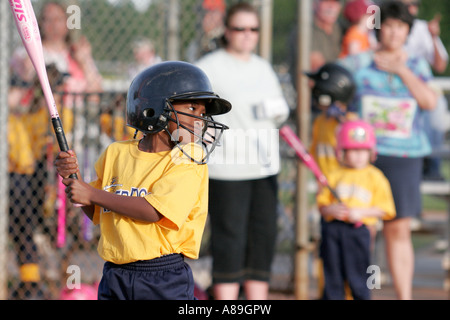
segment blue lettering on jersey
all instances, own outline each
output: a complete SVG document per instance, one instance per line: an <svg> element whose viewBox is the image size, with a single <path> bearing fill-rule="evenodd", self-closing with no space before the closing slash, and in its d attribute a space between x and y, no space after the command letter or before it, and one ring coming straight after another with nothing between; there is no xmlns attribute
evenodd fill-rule
<svg viewBox="0 0 450 320"><path fill-rule="evenodd" d="M104 189L105 191L112 192L119 195L128 196L140 197L144 197L149 194L149 193L146 188L140 188L132 187L131 190L127 190L119 188L123 186L123 184L117 184L117 178L113 178L110 185L105 186ZM102 208L103 212L110 212L110 210L108 209Z"/></svg>

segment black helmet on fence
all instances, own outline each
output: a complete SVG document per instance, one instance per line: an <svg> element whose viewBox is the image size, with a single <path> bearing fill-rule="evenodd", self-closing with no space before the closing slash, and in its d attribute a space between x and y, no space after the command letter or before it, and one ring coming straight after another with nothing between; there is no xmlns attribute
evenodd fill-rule
<svg viewBox="0 0 450 320"><path fill-rule="evenodd" d="M304 72L308 77L314 80L314 86L312 90L312 95L315 102L322 106L328 106L337 101L339 101L345 104L349 103L352 99L354 95L356 87L351 73L343 67L335 63L327 63L320 68L315 72Z"/></svg>
<svg viewBox="0 0 450 320"><path fill-rule="evenodd" d="M166 61L154 65L139 73L133 80L129 88L127 96L127 125L146 134L152 134L165 130L178 147L178 139L167 130L168 121L174 121L179 127L187 130L201 139L202 144L207 153L200 163L205 163L210 154L215 147L226 126L213 120L211 116L227 113L231 110L231 104L226 100L221 98L213 92L209 79L201 69L189 63L180 61ZM178 120L178 114L172 105L173 101L204 100L206 112L204 116L200 118L204 123L203 130L200 136L182 125Z"/></svg>

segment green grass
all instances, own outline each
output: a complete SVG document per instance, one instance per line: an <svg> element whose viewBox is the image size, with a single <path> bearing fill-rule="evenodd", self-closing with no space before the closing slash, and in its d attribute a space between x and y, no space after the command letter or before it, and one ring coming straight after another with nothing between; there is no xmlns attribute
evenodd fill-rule
<svg viewBox="0 0 450 320"><path fill-rule="evenodd" d="M423 195L422 197L424 210L441 211L446 211L448 208L448 202L444 198L430 195ZM442 167L441 171L443 175L446 179L448 182L450 179L450 161L443 161L442 163Z"/></svg>
<svg viewBox="0 0 450 320"><path fill-rule="evenodd" d="M428 247L432 245L439 239L439 235L435 234L426 234L414 233L412 237L412 241L414 249L415 250L416 250Z"/></svg>
<svg viewBox="0 0 450 320"><path fill-rule="evenodd" d="M423 208L424 210L437 211L443 211L447 210L447 205L448 207L447 201L441 198L435 197L437 196L428 195L424 195L422 196L423 204Z"/></svg>

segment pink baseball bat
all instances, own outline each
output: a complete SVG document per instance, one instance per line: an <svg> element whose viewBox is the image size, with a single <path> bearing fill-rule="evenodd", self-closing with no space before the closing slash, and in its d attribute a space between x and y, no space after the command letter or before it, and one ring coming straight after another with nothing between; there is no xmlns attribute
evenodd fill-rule
<svg viewBox="0 0 450 320"><path fill-rule="evenodd" d="M23 44L34 67L40 82L51 119L56 138L61 151L68 151L69 149L66 138L49 82L43 54L43 48L38 23L32 6L30 0L9 0L11 10L13 14L15 23ZM65 239L65 212L58 208L58 230L57 243L59 247L64 245ZM77 179L77 174L71 174L71 178ZM58 190L60 193L60 188L58 185ZM80 206L76 204L74 206Z"/></svg>
<svg viewBox="0 0 450 320"><path fill-rule="evenodd" d="M289 146L293 148L300 160L304 163L307 168L311 170L315 177L318 182L323 186L327 187L336 199L340 202L342 202L334 190L330 187L327 180L325 176L322 172L314 159L307 151L302 142L299 138L294 132L288 125L284 125L280 130L280 136L287 142Z"/></svg>
<svg viewBox="0 0 450 320"><path fill-rule="evenodd" d="M57 110L56 105L49 82L44 59L41 38L39 29L35 14L32 6L30 0L9 0L10 5L16 26L24 46L35 69L40 82L51 118L54 131L61 151L68 151L69 149L60 118ZM72 174L71 178L77 178L77 174Z"/></svg>
<svg viewBox="0 0 450 320"><path fill-rule="evenodd" d="M284 125L280 130L280 136L295 150L297 155L303 162L313 173L319 183L328 188L337 201L342 202L334 189L330 187L327 180L325 176L321 171L319 167L314 159L307 151L300 139L288 125ZM363 224L361 222L357 222L353 225L357 228Z"/></svg>

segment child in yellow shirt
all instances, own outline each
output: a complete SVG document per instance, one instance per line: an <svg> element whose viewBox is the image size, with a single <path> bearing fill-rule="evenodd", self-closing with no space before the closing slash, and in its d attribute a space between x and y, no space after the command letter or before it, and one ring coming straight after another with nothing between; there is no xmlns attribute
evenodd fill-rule
<svg viewBox="0 0 450 320"><path fill-rule="evenodd" d="M327 63L314 73L306 73L307 76L314 81L312 92L313 104L322 111L314 120L312 130L312 136L310 148L310 154L316 161L322 172L325 176L339 166L338 162L335 155L336 139L336 130L339 124L347 119L357 117L354 113L347 112L347 105L353 97L356 88L351 73L344 68L334 63Z"/></svg>
<svg viewBox="0 0 450 320"><path fill-rule="evenodd" d="M130 86L127 97L127 124L144 134L143 139L116 142L111 144L100 157L95 166L97 177L91 184L68 178L70 174L78 172L77 158L73 152L61 152L55 162L58 173L63 177L67 195L72 202L81 204L85 214L100 226L101 234L98 249L100 256L106 261L98 295L99 300L179 299L194 300L194 284L192 274L188 264L184 262L184 257L197 259L208 210L208 168L205 164L209 154L217 143L217 138L227 126L212 120L211 116L228 112L231 108L230 103L213 93L207 76L197 67L185 62L170 61L157 64L139 73Z"/></svg>
<svg viewBox="0 0 450 320"><path fill-rule="evenodd" d="M371 164L375 159L376 140L373 129L368 123L360 120L343 122L338 131L337 140L337 157L343 166L329 173L327 178L331 187L335 189L342 203L337 202L328 189L323 189L317 196L317 204L324 221L321 232L320 254L323 261L325 283L322 299L345 299L344 285L347 281L354 299L370 299L370 291L366 283L368 278L367 269L370 264L370 249L371 239L368 227L377 223L378 219L388 220L395 217L395 207L389 182L380 170Z"/></svg>

